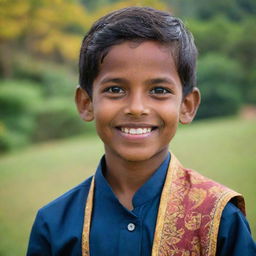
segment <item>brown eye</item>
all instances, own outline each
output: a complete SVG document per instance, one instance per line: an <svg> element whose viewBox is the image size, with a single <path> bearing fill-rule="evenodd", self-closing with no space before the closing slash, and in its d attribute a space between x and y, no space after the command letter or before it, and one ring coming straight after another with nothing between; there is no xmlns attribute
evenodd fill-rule
<svg viewBox="0 0 256 256"><path fill-rule="evenodd" d="M153 88L150 92L152 94L165 94L170 93L170 91L162 87L157 87Z"/></svg>
<svg viewBox="0 0 256 256"><path fill-rule="evenodd" d="M104 90L106 92L114 94L119 94L124 93L124 91L121 87L115 86L111 86L113 87L109 87Z"/></svg>

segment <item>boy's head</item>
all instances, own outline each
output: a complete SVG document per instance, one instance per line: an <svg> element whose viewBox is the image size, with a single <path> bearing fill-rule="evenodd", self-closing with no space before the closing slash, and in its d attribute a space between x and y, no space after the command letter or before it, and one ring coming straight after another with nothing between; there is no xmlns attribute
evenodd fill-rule
<svg viewBox="0 0 256 256"><path fill-rule="evenodd" d="M79 79L80 85L91 97L93 89L92 85L99 72L99 67L105 57L112 46L119 44L125 41L156 41L160 43L170 45L170 50L175 61L175 63L183 88L183 94L186 95L193 90L196 84L196 68L197 50L195 46L193 38L190 32L186 30L181 20L172 16L169 13L145 7L130 7L115 11L103 17L96 22L85 37L82 44L80 55L79 68L80 77Z"/></svg>
<svg viewBox="0 0 256 256"><path fill-rule="evenodd" d="M167 13L148 8L131 7L114 12L102 18L94 24L83 42L80 57L80 86L77 90L76 101L80 116L86 121L95 120L96 128L98 134L104 143L106 156L115 159L117 156L129 161L142 161L160 157L167 155L169 143L175 134L179 122L186 124L192 121L200 101L200 95L198 90L195 86L195 67L197 51L191 34L186 30L181 22Z"/></svg>

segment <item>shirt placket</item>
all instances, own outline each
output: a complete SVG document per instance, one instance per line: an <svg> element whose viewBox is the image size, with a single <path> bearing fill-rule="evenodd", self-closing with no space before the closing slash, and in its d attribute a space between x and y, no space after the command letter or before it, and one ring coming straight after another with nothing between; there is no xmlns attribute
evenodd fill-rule
<svg viewBox="0 0 256 256"><path fill-rule="evenodd" d="M142 231L142 224L137 216L133 215L131 215L126 218L125 217L120 225L119 247L118 255L121 256L140 256L141 254Z"/></svg>

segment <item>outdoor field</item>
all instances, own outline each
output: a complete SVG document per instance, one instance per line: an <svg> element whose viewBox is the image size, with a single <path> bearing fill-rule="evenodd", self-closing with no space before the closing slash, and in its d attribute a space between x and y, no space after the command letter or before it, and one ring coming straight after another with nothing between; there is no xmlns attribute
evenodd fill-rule
<svg viewBox="0 0 256 256"><path fill-rule="evenodd" d="M25 255L29 234L37 209L82 181L93 173L103 152L102 144L96 136L81 136L75 138L33 146L1 156L0 163L0 256L12 256ZM247 205L247 214L255 240L256 237L256 124L256 120L244 120L235 118L195 122L191 125L180 128L171 146L172 151L186 167L192 168L242 193L245 197Z"/></svg>

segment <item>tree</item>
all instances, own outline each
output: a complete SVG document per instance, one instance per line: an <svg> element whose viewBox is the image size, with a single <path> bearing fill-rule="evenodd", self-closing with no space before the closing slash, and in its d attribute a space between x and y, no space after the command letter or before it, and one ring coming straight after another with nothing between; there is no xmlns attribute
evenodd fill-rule
<svg viewBox="0 0 256 256"><path fill-rule="evenodd" d="M43 56L58 61L76 61L81 42L81 36L89 27L91 23L90 17L83 6L74 0L43 0L39 1L33 0L26 0L22 1L16 0L2 0L0 3L0 48L1 55L0 62L0 75L5 78L12 75L12 61L20 50L25 51L30 54Z"/></svg>
<svg viewBox="0 0 256 256"><path fill-rule="evenodd" d="M236 114L239 108L242 101L242 97L240 85L241 83L241 68L239 64L235 61L225 56L214 54L208 54L201 58L198 64L198 86L201 90L202 98L201 105L198 112L198 118L204 118Z"/></svg>

